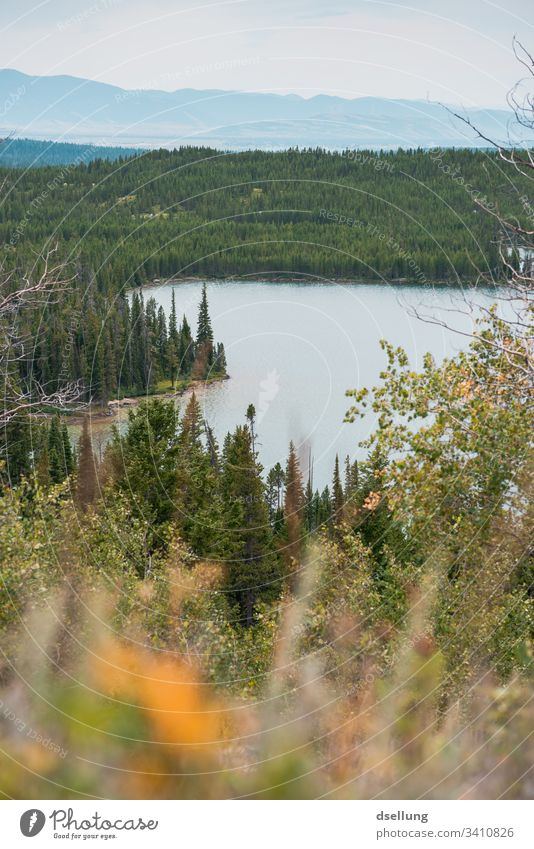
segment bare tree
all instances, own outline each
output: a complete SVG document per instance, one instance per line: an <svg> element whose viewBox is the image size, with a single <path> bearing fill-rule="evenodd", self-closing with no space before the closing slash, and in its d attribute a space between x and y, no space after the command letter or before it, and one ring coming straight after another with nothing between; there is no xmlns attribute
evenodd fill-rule
<svg viewBox="0 0 534 849"><path fill-rule="evenodd" d="M514 185L521 209L520 217L502 212L497 203L490 203L477 196L473 200L483 213L495 217L499 226L499 254L502 277L495 281L492 275L474 265L474 275L478 283L496 283L495 300L506 306L497 317L494 310L474 303L465 296L464 300L470 315L485 315L493 323L494 333L483 340L487 345L496 348L507 357L518 379L518 391L522 390L531 395L534 385L534 196L520 193ZM527 76L519 81L508 95L513 124L526 130L529 136L522 143L512 140L509 132L507 144L503 144L482 133L467 115L449 110L454 117L462 121L490 148L497 152L499 159L527 184L534 179L534 99L534 58L514 36L513 47L517 59L527 72ZM469 336L480 338L477 334L459 330L445 319L425 314L416 308L414 312L419 318Z"/></svg>
<svg viewBox="0 0 534 849"><path fill-rule="evenodd" d="M0 372L2 376L2 404L0 408L0 425L4 426L23 412L29 412L43 405L58 410L71 409L83 397L83 388L80 381L69 382L53 388L44 386L34 379L20 383L19 365L23 361L27 361L35 347L35 341L27 337L21 329L25 325L28 312L42 307L46 304L57 303L71 288L72 278L68 276L65 263L53 263L55 249L49 251L42 257L41 270L34 276L27 276L21 280L15 277L14 272L0 274Z"/></svg>

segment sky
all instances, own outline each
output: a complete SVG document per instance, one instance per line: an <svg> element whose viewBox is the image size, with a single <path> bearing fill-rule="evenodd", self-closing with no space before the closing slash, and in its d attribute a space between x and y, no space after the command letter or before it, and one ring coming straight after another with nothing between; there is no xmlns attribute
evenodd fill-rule
<svg viewBox="0 0 534 849"><path fill-rule="evenodd" d="M505 107L507 91L525 73L513 55L512 40L515 34L534 52L533 0L509 0L500 3L484 0L402 0L396 3L373 0L175 0L2 0L0 6L1 66L37 75L67 74L102 81L130 89L218 89L294 93L306 97L322 93L351 98L363 96L436 100L455 104Z"/></svg>

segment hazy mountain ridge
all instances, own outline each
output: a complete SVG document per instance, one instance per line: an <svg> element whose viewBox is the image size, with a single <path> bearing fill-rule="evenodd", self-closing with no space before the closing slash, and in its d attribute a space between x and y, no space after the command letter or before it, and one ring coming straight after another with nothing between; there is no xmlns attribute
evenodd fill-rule
<svg viewBox="0 0 534 849"><path fill-rule="evenodd" d="M179 89L173 92L150 90L127 90L108 84L69 76L33 77L11 69L0 70L0 134L14 133L20 136L109 145L171 146L189 143L236 149L249 148L281 148L291 146L322 146L330 148L364 147L375 148L452 146L474 146L483 144L471 130L439 104L414 100L392 100L370 97L350 99L321 94L307 99L296 95L214 90ZM506 141L513 127L509 110L471 109L470 116L483 133L499 141Z"/></svg>

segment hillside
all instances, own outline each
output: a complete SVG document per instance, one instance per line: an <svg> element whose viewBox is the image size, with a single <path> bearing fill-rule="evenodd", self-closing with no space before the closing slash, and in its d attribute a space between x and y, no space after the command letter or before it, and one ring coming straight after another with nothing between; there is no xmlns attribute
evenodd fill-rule
<svg viewBox="0 0 534 849"><path fill-rule="evenodd" d="M386 98L364 97L350 99L328 95L305 98L295 94L285 95L240 91L181 89L174 91L128 90L96 81L68 76L29 76L12 69L2 69L0 73L0 103L4 105L0 122L0 132L16 131L18 135L114 145L119 144L172 147L184 143L228 149L277 149L300 145L342 149L349 146L375 149L405 147L460 147L481 145L474 133L453 117L440 104L419 100L391 100ZM510 112L496 109L470 109L470 116L484 133L499 140L506 140L509 134L524 137L523 129L510 127Z"/></svg>

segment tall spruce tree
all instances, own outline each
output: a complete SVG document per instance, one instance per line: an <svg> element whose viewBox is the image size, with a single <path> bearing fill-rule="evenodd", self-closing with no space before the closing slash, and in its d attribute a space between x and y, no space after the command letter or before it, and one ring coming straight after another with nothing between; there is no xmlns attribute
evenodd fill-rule
<svg viewBox="0 0 534 849"><path fill-rule="evenodd" d="M334 528L343 522L344 514L344 503L345 503L343 487L341 481L338 455L336 453L335 461L332 484L332 491L331 495L332 505L332 521Z"/></svg>
<svg viewBox="0 0 534 849"><path fill-rule="evenodd" d="M122 435L115 426L112 440L107 451L115 486L129 502L132 515L140 518L150 525L146 548L149 553L156 548L165 544L165 537L160 528L174 518L176 501L178 442L178 414L174 402L153 399L144 401L136 409L128 412L128 430Z"/></svg>
<svg viewBox="0 0 534 849"><path fill-rule="evenodd" d="M283 507L283 501L285 477L285 473L279 461L268 473L266 482L267 484L266 494L269 511L269 516L273 529L278 533L282 529L284 516Z"/></svg>
<svg viewBox="0 0 534 849"><path fill-rule="evenodd" d="M300 561L303 541L303 530L304 492L300 465L294 444L291 440L289 447L289 451L285 474L285 491L284 514L286 541L285 553L291 570L297 569Z"/></svg>
<svg viewBox="0 0 534 849"><path fill-rule="evenodd" d="M84 416L83 425L78 448L78 470L76 488L76 496L77 502L84 513L95 500L97 494L98 482L96 459L93 449L88 416Z"/></svg>
<svg viewBox="0 0 534 849"><path fill-rule="evenodd" d="M272 536L264 486L261 476L261 468L253 452L250 429L246 425L238 426L233 434L225 441L224 466L221 481L222 492L225 509L225 524L228 535L228 542L226 547L227 575L226 585L231 599L235 600L239 606L241 622L247 627L253 625L255 604L260 598L271 599L279 593L281 574L280 567L273 553Z"/></svg>
<svg viewBox="0 0 534 849"><path fill-rule="evenodd" d="M62 483L68 475L72 474L74 467L73 455L67 428L64 422L62 425L58 415L54 415L51 420L48 433L48 443L49 479L52 484Z"/></svg>
<svg viewBox="0 0 534 849"><path fill-rule="evenodd" d="M215 359L213 339L213 334L209 312L206 285L204 282L199 309L195 350L195 358L192 369L192 377L197 380L205 379L211 375Z"/></svg>
<svg viewBox="0 0 534 849"><path fill-rule="evenodd" d="M178 441L179 453L177 468L177 516L184 539L189 543L197 555L214 557L219 555L224 547L224 536L222 514L222 504L219 485L219 461L217 447L211 429L207 431L196 395L192 393L181 422Z"/></svg>
<svg viewBox="0 0 534 849"><path fill-rule="evenodd" d="M184 314L179 335L178 358L179 375L187 379L191 374L195 358L195 345L189 324Z"/></svg>
<svg viewBox="0 0 534 849"><path fill-rule="evenodd" d="M196 342L199 347L205 342L209 342L213 344L213 334L209 312L206 284L204 282L202 290L201 301L199 307Z"/></svg>

